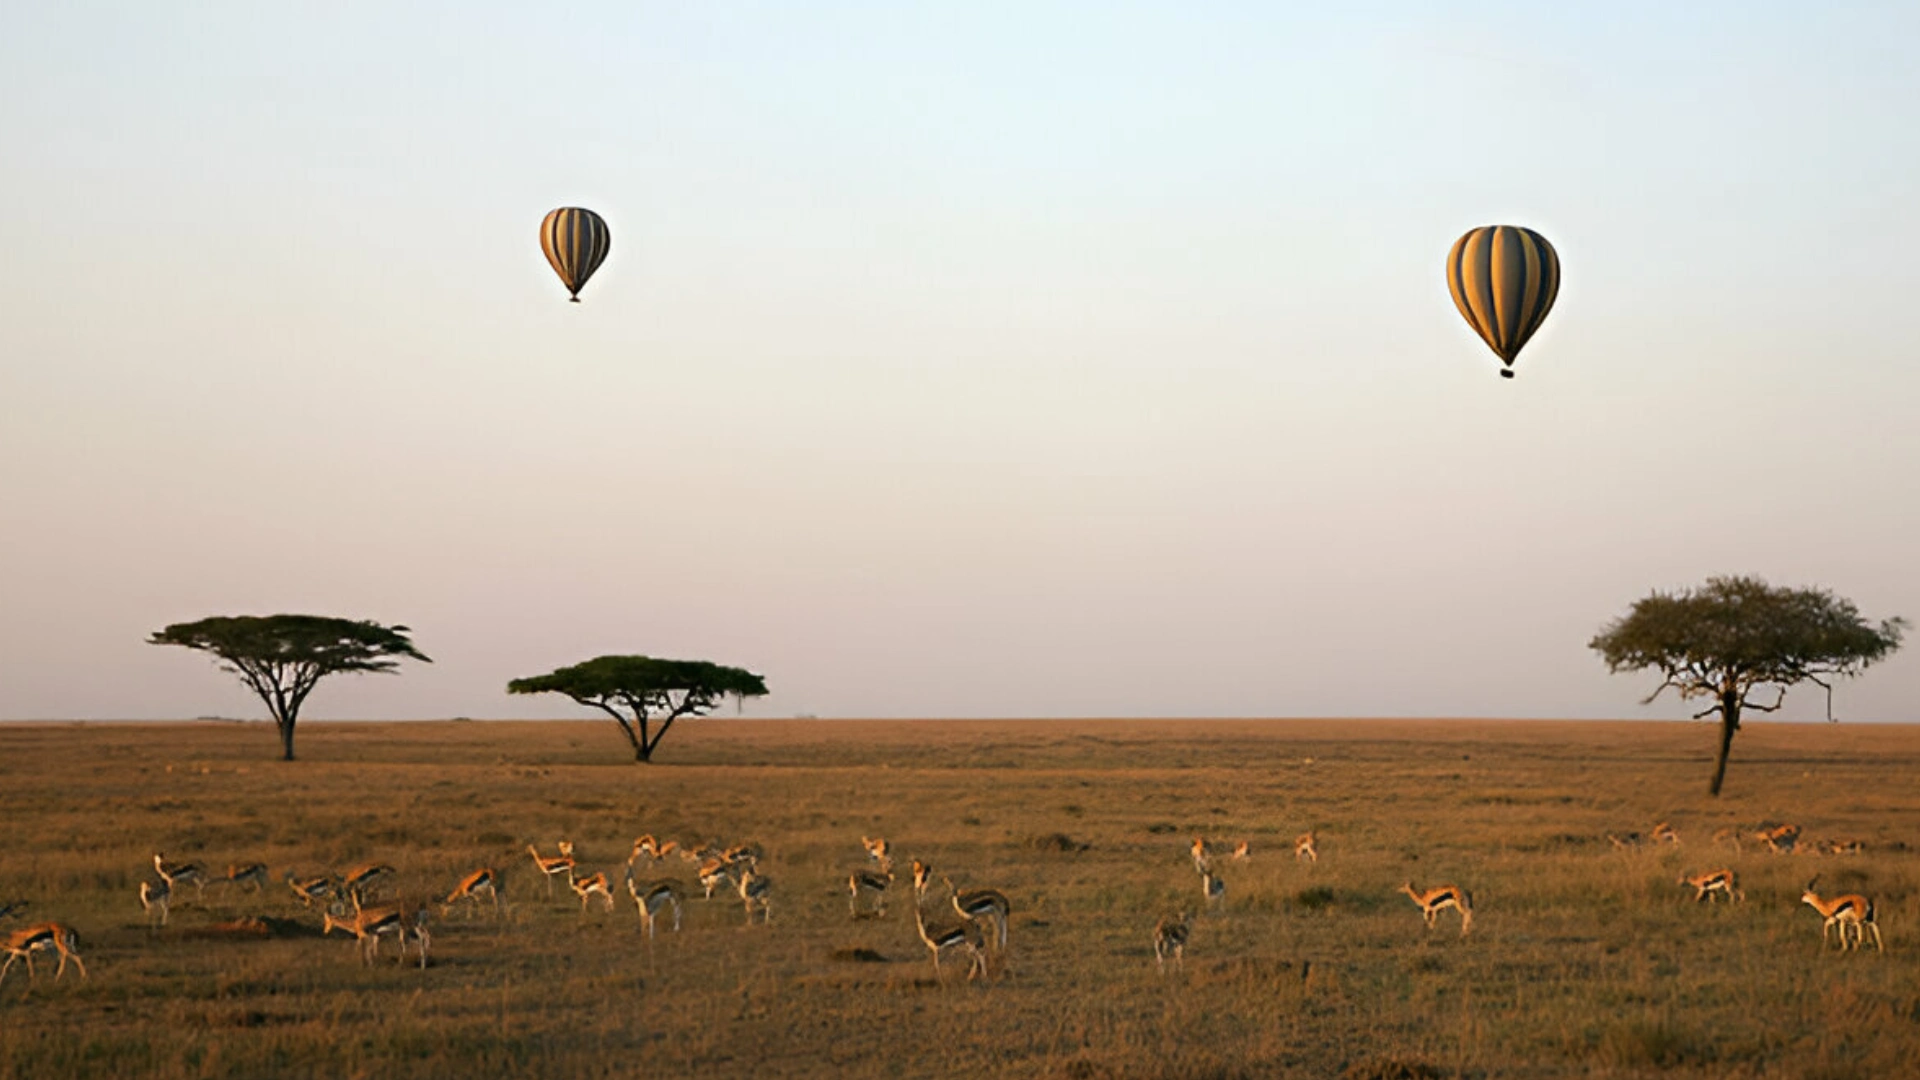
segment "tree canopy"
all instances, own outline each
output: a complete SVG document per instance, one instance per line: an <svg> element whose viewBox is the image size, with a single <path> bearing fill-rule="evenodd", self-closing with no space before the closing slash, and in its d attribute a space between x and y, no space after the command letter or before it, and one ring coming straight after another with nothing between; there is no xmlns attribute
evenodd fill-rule
<svg viewBox="0 0 1920 1080"><path fill-rule="evenodd" d="M284 614L268 616L228 616L174 624L151 635L150 644L181 646L213 654L222 669L235 674L266 703L280 731L284 760L294 760L293 733L300 709L320 678L337 673L391 673L403 658L432 662L412 645L407 626L308 615Z"/></svg>
<svg viewBox="0 0 1920 1080"><path fill-rule="evenodd" d="M700 661L657 659L644 656L606 655L539 676L512 680L506 689L513 694L562 693L582 705L602 710L616 721L634 749L636 761L650 762L653 751L678 717L704 715L728 696L739 698L763 696L768 692L762 677L744 669ZM656 732L650 724L655 715L662 719Z"/></svg>
<svg viewBox="0 0 1920 1080"><path fill-rule="evenodd" d="M1714 703L1695 714L1696 719L1719 713L1721 734L1718 762L1709 791L1716 796L1721 790L1732 739L1743 711L1776 712L1790 687L1806 681L1830 689L1834 678L1855 676L1898 649L1908 622L1899 616L1874 624L1862 618L1854 604L1823 589L1773 587L1755 576L1712 577L1702 586L1677 593L1655 592L1635 603L1627 614L1606 625L1589 643L1614 673L1653 669L1663 680L1645 700L1648 704L1671 688L1684 700L1709 699ZM1752 695L1771 685L1777 693L1772 702L1756 701Z"/></svg>

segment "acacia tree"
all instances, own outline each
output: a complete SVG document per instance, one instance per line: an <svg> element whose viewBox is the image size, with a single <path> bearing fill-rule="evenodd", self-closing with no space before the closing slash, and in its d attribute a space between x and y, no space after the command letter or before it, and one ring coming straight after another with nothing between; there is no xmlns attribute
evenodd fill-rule
<svg viewBox="0 0 1920 1080"><path fill-rule="evenodd" d="M171 625L149 637L151 644L176 645L214 654L222 669L235 674L265 702L277 725L283 746L283 760L294 761L293 734L299 711L320 678L342 672L390 673L403 657L432 662L413 646L406 626L306 615L216 617Z"/></svg>
<svg viewBox="0 0 1920 1080"><path fill-rule="evenodd" d="M707 662L658 659L642 656L607 655L557 670L545 675L511 680L507 689L510 694L561 693L582 705L602 710L616 721L634 749L636 762L650 762L654 750L677 718L704 715L730 695L737 699L767 694L763 678L746 670ZM650 724L657 715L661 719L657 731Z"/></svg>
<svg viewBox="0 0 1920 1080"><path fill-rule="evenodd" d="M1861 618L1854 603L1817 588L1775 588L1755 576L1713 577L1703 586L1678 593L1655 592L1635 603L1626 615L1610 623L1588 644L1603 657L1612 673L1656 669L1664 678L1642 704L1673 688L1682 700L1709 699L1712 703L1694 715L1697 720L1718 713L1721 722L1718 760L1709 793L1720 794L1732 740L1744 711L1776 712L1790 687L1806 681L1830 690L1834 678L1856 676L1897 649L1908 623L1899 616L1874 625ZM1753 694L1771 685L1777 694L1771 703L1754 700Z"/></svg>

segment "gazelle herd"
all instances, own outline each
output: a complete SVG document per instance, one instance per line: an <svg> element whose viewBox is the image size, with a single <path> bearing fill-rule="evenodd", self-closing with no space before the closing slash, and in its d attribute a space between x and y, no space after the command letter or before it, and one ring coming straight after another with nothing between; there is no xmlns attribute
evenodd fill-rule
<svg viewBox="0 0 1920 1080"><path fill-rule="evenodd" d="M747 925L770 923L774 883L761 872L759 847L684 844L647 835L637 838L624 865L582 874L572 842L561 840L554 857L526 848L551 898L556 877L564 880L587 915L596 897L609 913L616 907L612 871L617 871L650 942L661 929L680 932L689 890L676 878L659 875L662 863L677 859L698 879L706 898L729 893L740 899ZM431 935L427 904L395 900L396 867L372 860L340 874L284 875L295 900L322 913L322 934L340 931L354 937L364 963L374 963L384 938L395 940L403 966L412 952L423 969L429 962ZM910 885L915 933L930 954L937 980L952 953L962 954L970 982L1004 964L1009 948L1013 903L997 888L961 888L924 861L912 859ZM1193 911L1224 912L1228 885L1219 872L1226 864L1245 864L1252 856L1249 841L1221 845L1195 835L1186 852L1201 882L1201 906L1160 918L1151 931L1156 969L1180 971L1195 928ZM156 879L138 882L138 899L151 930L166 928L184 886L193 886L192 899L203 902L208 884L260 893L269 878L264 863L233 864L214 876L197 863L172 861L158 851L151 860ZM1798 898L1822 917L1822 946L1837 935L1839 950L1858 951L1870 935L1878 951L1885 948L1873 900L1859 893L1821 896L1815 874ZM846 877L851 917L884 920L896 885L893 849L887 838L862 837L862 864ZM71 962L85 979L78 934L66 923L46 922L8 933L0 980L22 959L32 980L36 954L57 955L56 982ZM1865 848L1859 840L1805 840L1798 824L1769 823L1763 826L1718 831L1712 839L1740 851L1742 839L1755 841L1775 855L1855 855ZM502 914L503 881L493 866L466 873L438 903L443 916L460 907L476 915ZM1474 899L1468 890L1451 882L1421 890L1409 880L1397 890L1413 901L1430 931L1448 908L1458 913L1463 938L1474 926ZM1733 867L1681 874L1677 884L1694 889L1698 904L1747 898ZM1648 845L1680 850L1682 837L1670 822L1659 821L1649 831L1607 834L1612 847L1630 852ZM1321 859L1316 832L1308 831L1293 841L1295 862L1311 868ZM21 905L0 905L0 920L14 916Z"/></svg>

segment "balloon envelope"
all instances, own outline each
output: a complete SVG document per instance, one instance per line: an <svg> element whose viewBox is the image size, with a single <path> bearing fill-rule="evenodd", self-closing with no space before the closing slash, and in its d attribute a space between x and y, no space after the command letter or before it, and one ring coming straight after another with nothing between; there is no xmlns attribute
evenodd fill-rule
<svg viewBox="0 0 1920 1080"><path fill-rule="evenodd" d="M1506 365L1500 374L1512 378L1512 363L1553 307L1560 282L1560 266L1557 254L1545 238L1528 228L1500 225L1472 229L1454 243L1447 260L1447 277L1451 295L1462 316Z"/></svg>
<svg viewBox="0 0 1920 1080"><path fill-rule="evenodd" d="M610 232L602 217L590 210L574 207L563 207L549 212L541 224L540 239L543 252L556 273L570 292L572 301L579 302L578 294L604 260L610 249Z"/></svg>

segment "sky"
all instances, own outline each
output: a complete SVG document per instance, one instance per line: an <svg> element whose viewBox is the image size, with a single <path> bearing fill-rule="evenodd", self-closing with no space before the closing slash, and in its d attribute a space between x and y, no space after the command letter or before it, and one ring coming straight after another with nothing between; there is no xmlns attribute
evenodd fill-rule
<svg viewBox="0 0 1920 1080"><path fill-rule="evenodd" d="M407 624L434 664L322 683L304 714L315 719L587 716L565 699L507 697L505 682L608 652L709 659L763 673L772 691L745 715L874 717L1279 716L1684 717L1690 705L1639 705L1655 678L1609 674L1586 642L1639 597L1734 572L1835 590L1872 618L1920 616L1920 306L1913 303L1920 181L1920 7L1909 3L882 3L256 3L14 5L0 31L0 719L257 717L262 707L204 655L144 643L161 626L211 615L308 612ZM1536 228L1559 250L1563 288L1511 381L1451 306L1441 267L1461 232L1495 222ZM594 207L612 227L612 255L573 305L537 249L537 223L558 205ZM1920 642L1835 694L1843 720L1920 722ZM1802 690L1781 717L1823 718L1824 697Z"/></svg>

